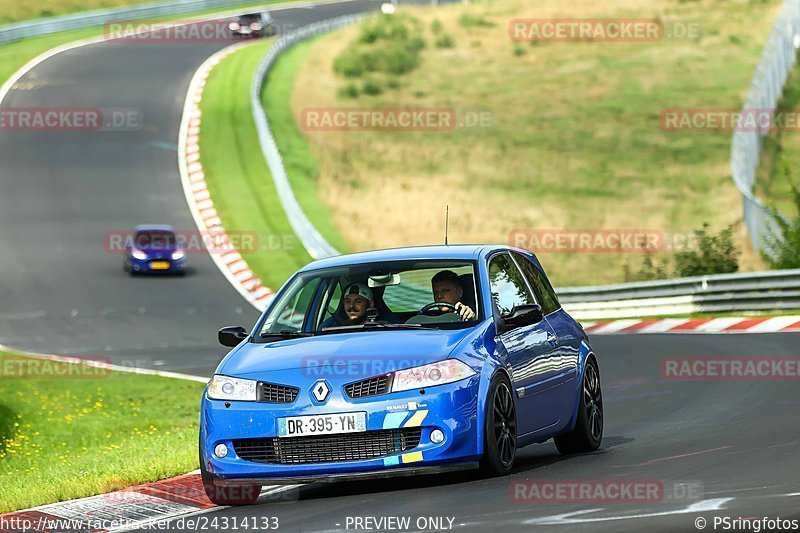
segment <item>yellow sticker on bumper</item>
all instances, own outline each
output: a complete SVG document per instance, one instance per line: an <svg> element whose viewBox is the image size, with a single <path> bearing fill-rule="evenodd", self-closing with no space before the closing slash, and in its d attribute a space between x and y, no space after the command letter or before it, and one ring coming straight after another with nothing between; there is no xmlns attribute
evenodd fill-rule
<svg viewBox="0 0 800 533"><path fill-rule="evenodd" d="M413 452L401 455L402 463L407 463L418 462L423 460L423 455L421 451Z"/></svg>
<svg viewBox="0 0 800 533"><path fill-rule="evenodd" d="M415 412L413 416L402 426L405 427L419 427L422 423L426 416L428 411L426 410L421 410Z"/></svg>

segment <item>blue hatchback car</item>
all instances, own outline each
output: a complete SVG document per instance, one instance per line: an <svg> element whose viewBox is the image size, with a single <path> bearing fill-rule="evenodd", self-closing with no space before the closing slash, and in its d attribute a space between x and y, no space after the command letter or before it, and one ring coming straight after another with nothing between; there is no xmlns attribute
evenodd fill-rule
<svg viewBox="0 0 800 533"><path fill-rule="evenodd" d="M587 452L599 448L603 431L603 408L598 361L582 328L561 306L537 258L527 251L503 246L460 245L407 248L359 253L315 261L297 272L281 289L250 333L243 327L225 327L218 333L221 344L235 347L222 362L203 393L200 432L200 467L206 492L212 501L222 505L255 503L262 485L293 484L481 468L488 476L510 473L518 448L552 438L561 453Z"/></svg>
<svg viewBox="0 0 800 533"><path fill-rule="evenodd" d="M123 269L131 274L185 274L187 266L186 259L186 253L177 234L170 225L138 225L133 232L131 242L126 245Z"/></svg>

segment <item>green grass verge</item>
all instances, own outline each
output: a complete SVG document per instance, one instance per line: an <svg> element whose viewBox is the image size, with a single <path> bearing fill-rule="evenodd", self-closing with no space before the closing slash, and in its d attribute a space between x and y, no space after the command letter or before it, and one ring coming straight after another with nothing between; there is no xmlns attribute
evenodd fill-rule
<svg viewBox="0 0 800 533"><path fill-rule="evenodd" d="M64 500L100 494L133 485L182 474L197 468L198 406L203 387L201 383L92 368L85 365L66 365L4 352L0 356L0 513L12 511ZM82 376L69 378L60 375L68 369L82 371Z"/></svg>
<svg viewBox="0 0 800 533"><path fill-rule="evenodd" d="M311 51L315 40L310 40L294 46L280 57L269 74L262 96L262 101L272 131L282 155L292 188L305 214L326 240L338 250L344 252L346 248L346 244L333 224L329 208L321 200L318 188L319 167L316 158L312 154L308 144L299 127L292 111L291 100L297 75Z"/></svg>
<svg viewBox="0 0 800 533"><path fill-rule="evenodd" d="M267 285L276 289L300 266L311 260L299 241L295 237L280 203L277 192L261 151L255 126L252 120L249 95L252 73L272 42L268 41L248 46L227 57L211 72L205 88L201 105L203 120L200 137L201 159L207 184L219 216L228 232L259 232L259 242L277 244L255 253L246 254L247 263Z"/></svg>

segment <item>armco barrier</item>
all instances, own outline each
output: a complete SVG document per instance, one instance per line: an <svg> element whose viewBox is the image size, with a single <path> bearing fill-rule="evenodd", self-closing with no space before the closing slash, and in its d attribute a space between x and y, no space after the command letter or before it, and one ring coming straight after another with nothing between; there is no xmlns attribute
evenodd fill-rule
<svg viewBox="0 0 800 533"><path fill-rule="evenodd" d="M556 290L563 307L577 318L611 318L679 315L708 312L745 312L787 309L800 309L800 269L693 277L603 286L562 288Z"/></svg>
<svg viewBox="0 0 800 533"><path fill-rule="evenodd" d="M271 173L283 208L293 230L311 257L317 259L340 254L337 250L325 240L307 217L300 206L292 190L282 158L270 129L261 100L261 94L267 74L274 64L279 55L292 46L304 40L358 22L364 15L359 14L330 19L306 26L287 34L279 39L266 53L256 71L251 88L251 107L263 154Z"/></svg>

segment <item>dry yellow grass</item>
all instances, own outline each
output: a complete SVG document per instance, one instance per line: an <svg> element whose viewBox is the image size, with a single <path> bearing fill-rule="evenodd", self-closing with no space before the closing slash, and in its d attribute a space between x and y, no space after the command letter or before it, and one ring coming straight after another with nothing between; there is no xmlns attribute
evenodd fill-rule
<svg viewBox="0 0 800 533"><path fill-rule="evenodd" d="M652 229L670 233L689 233L707 221L716 229L735 223L743 246L742 269L764 268L761 262L749 249L741 220L741 203L728 171L730 133L663 132L660 119L662 109L681 107L740 107L763 44L781 5L778 1L581 0L567 3L557 0L498 0L488 5L453 5L434 8L401 8L424 21L427 45L420 68L400 78L400 86L375 97L337 98L337 90L347 82L333 73L332 62L359 33L355 26L325 37L317 42L297 78L291 104L298 121L303 110L312 107L453 107L459 115L474 110L490 111L494 125L486 128L461 128L446 132L305 132L319 165L318 185L322 198L333 209L334 223L352 250L442 242L445 205L450 204L450 242L507 242L514 229ZM512 43L506 26L511 18L592 17L656 18L700 22L703 35L698 39L667 39L654 43ZM558 285L623 281L623 265L638 269L642 257L637 254L541 254L542 260ZM455 40L454 48L435 49L431 24L436 19ZM492 22L492 26L462 26L458 20L465 12Z"/></svg>

